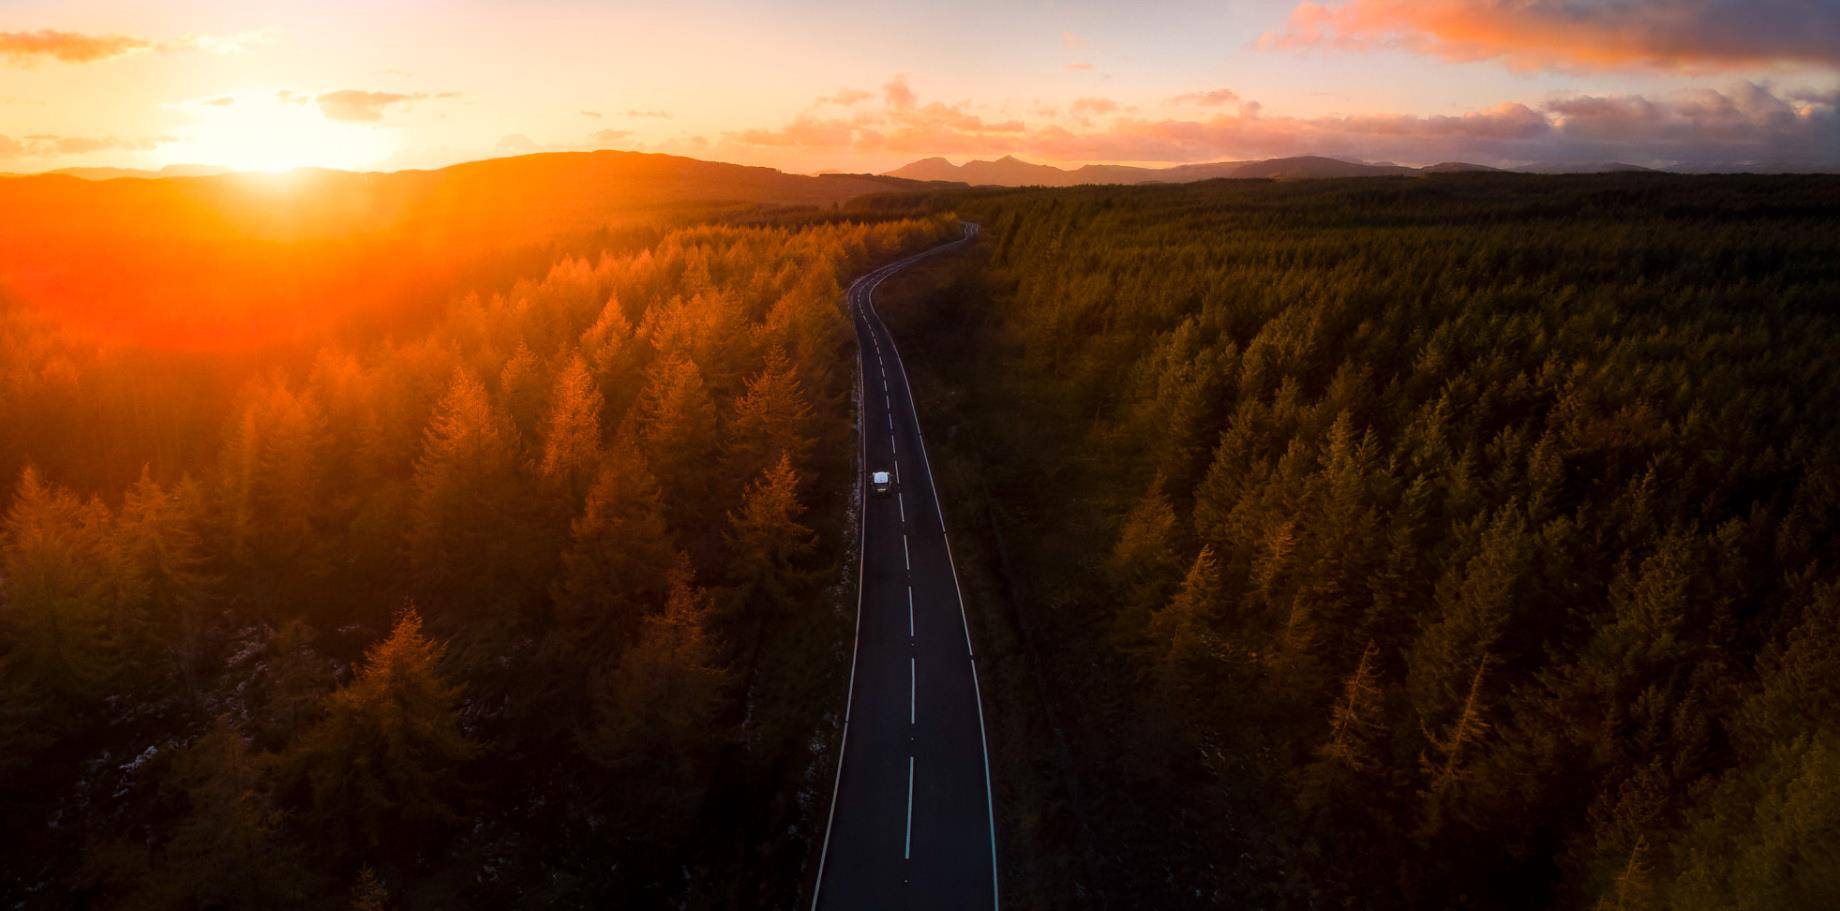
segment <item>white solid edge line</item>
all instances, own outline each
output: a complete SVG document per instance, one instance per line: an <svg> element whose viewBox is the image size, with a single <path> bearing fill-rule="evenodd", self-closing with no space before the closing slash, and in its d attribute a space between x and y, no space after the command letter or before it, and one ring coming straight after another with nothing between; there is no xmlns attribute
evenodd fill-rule
<svg viewBox="0 0 1840 911"><path fill-rule="evenodd" d="M990 833L993 888L993 909L1000 909L1000 897L994 816L994 800L989 769L987 738L981 703L981 693L975 669L975 654L972 648L964 605L943 513L943 508L924 448L924 434L914 408L913 415L918 447L929 477L929 484L933 487L936 511L940 520L942 537L945 541L968 648L972 658L972 677L977 700L981 745L983 754L987 796L987 810ZM879 324L880 318L874 307L871 287L865 295L865 319L872 317ZM911 383L899 354L898 346L890 335L890 343L905 384L911 390ZM958 244L976 234L976 228L971 228L964 239L927 251L929 254Z"/></svg>
<svg viewBox="0 0 1840 911"><path fill-rule="evenodd" d="M850 708L853 702L853 690L858 651L860 647L860 635L863 577L866 560L866 505L859 486L859 568L858 601L853 636L851 668L845 705L844 722L840 733L836 772L834 778L832 799L820 855L820 861L814 881L812 909L816 911L821 895L823 873L828 856L828 848L834 823L838 795L847 747ZM910 263L938 251L963 243L962 238L917 254L882 270L858 278L851 286L847 296L860 295L866 301L868 292L861 289L873 278L876 285L888 275ZM858 408L859 436L861 440L861 453L865 466L868 458L864 409ZM995 875L994 822L992 829L993 847L993 905L995 900L994 892L996 881ZM985 765L987 789L987 803L989 796L989 778L987 748L986 747ZM864 309L859 300L857 308L867 325L869 310ZM859 378L865 374L859 345ZM980 732L982 737L982 717L980 696ZM890 440L892 451L894 439L891 431ZM878 364L881 359L877 342ZM870 326L872 340L874 339L873 326ZM974 670L974 692L976 688L975 668ZM910 790L911 786L911 760L910 756ZM950 549L948 540L948 555L950 560ZM963 610L961 594L961 615ZM916 415L916 430L918 424ZM956 574L954 580L956 586Z"/></svg>
<svg viewBox="0 0 1840 911"><path fill-rule="evenodd" d="M859 572L858 597L851 652L851 666L833 784L833 793L820 854L820 861L814 881L812 909L816 911L821 893L822 880L835 818L836 806L847 747L850 713L853 702L853 692L860 638L863 586L866 558L866 503L858 486L859 536ZM867 465L867 443L864 410L858 407L858 426L862 460ZM859 279L852 287L852 292L864 279ZM862 358L859 351L859 367Z"/></svg>

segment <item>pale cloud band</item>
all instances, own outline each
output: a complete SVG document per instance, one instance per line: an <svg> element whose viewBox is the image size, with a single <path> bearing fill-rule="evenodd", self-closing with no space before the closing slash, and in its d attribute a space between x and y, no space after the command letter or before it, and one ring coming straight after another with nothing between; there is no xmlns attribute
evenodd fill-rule
<svg viewBox="0 0 1840 911"><path fill-rule="evenodd" d="M48 59L70 64L92 63L152 50L167 52L194 50L217 54L241 54L251 47L275 41L279 34L271 28L227 35L194 35L161 41L126 35L96 35L51 29L34 31L0 31L0 57L16 63L30 63L36 60Z"/></svg>
<svg viewBox="0 0 1840 911"><path fill-rule="evenodd" d="M333 120L364 123L381 121L386 110L393 107L407 107L425 100L455 97L455 93L398 93L347 89L320 94L314 99L324 116Z"/></svg>

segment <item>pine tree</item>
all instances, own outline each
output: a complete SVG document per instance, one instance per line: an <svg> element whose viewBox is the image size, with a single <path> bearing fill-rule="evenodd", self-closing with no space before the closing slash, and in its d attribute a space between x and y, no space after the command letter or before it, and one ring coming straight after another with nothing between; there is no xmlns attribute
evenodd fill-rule
<svg viewBox="0 0 1840 911"><path fill-rule="evenodd" d="M1225 654L1225 644L1219 639L1215 627L1223 592L1219 566L1211 547L1205 545L1198 554L1175 596L1150 618L1148 637L1150 652L1150 674L1158 689L1183 718L1198 718L1207 693L1217 679Z"/></svg>
<svg viewBox="0 0 1840 911"><path fill-rule="evenodd" d="M457 373L426 432L423 453L416 465L409 545L410 563L424 591L445 605L498 612L501 623L508 603L515 609L514 547L520 543L514 521L523 516L528 504L519 494L515 465L514 433L507 419L493 406L479 382Z"/></svg>
<svg viewBox="0 0 1840 911"><path fill-rule="evenodd" d="M558 377L551 395L550 408L543 436L543 452L540 470L544 477L558 484L571 495L571 502L579 502L593 477L601 446L601 416L603 400L584 359L578 355L569 360Z"/></svg>
<svg viewBox="0 0 1840 911"><path fill-rule="evenodd" d="M670 593L663 609L646 617L639 637L622 655L616 668L592 682L596 724L584 738L584 746L596 760L633 778L628 798L650 818L685 819L700 800L705 780L702 773L714 748L728 738L720 721L731 676L720 660L720 648L709 631L710 602L707 593L693 585L688 564L681 561L673 571Z"/></svg>
<svg viewBox="0 0 1840 911"><path fill-rule="evenodd" d="M261 719L264 731L273 743L285 745L293 742L316 718L335 682L330 662L312 649L314 630L304 621L298 618L285 621L268 638L264 668L265 699L262 706Z"/></svg>
<svg viewBox="0 0 1840 911"><path fill-rule="evenodd" d="M127 491L110 542L116 638L147 675L159 667L177 679L188 701L200 697L196 668L201 658L204 615L214 581L206 570L207 556L198 530L202 520L202 490L190 481L169 492L154 481L145 466L138 482Z"/></svg>
<svg viewBox="0 0 1840 911"><path fill-rule="evenodd" d="M0 533L0 645L0 678L7 690L9 713L61 715L87 705L99 697L114 672L116 655L109 639L101 575L108 522L107 511L98 504L83 504L73 495L41 480L29 467L22 474Z"/></svg>
<svg viewBox="0 0 1840 911"><path fill-rule="evenodd" d="M1127 597L1127 606L1117 618L1118 629L1131 636L1139 634L1147 625L1149 613L1168 599L1180 573L1180 541L1177 516L1162 491L1159 478L1132 507L1121 527L1105 568L1115 584Z"/></svg>
<svg viewBox="0 0 1840 911"><path fill-rule="evenodd" d="M1383 761L1375 743L1384 731L1382 696L1378 681L1378 645L1370 640L1344 685L1343 691L1332 708L1329 740L1319 751L1320 759L1353 772L1366 772Z"/></svg>
<svg viewBox="0 0 1840 911"><path fill-rule="evenodd" d="M677 528L701 527L700 517L709 514L717 439L716 408L696 363L686 357L661 360L653 367L643 400L642 435L647 459L664 492L667 506Z"/></svg>
<svg viewBox="0 0 1840 911"><path fill-rule="evenodd" d="M662 498L642 456L629 442L618 442L603 455L581 514L571 525L571 543L563 557L562 572L553 594L564 649L595 651L609 647L634 627L645 605L654 604L667 593L675 549L663 512Z"/></svg>
<svg viewBox="0 0 1840 911"><path fill-rule="evenodd" d="M366 865L361 869L352 889L349 911L386 911L389 905L389 892L374 869Z"/></svg>
<svg viewBox="0 0 1840 911"><path fill-rule="evenodd" d="M424 636L420 616L412 608L402 615L389 637L366 653L364 665L355 680L326 699L325 716L304 735L288 757L289 769L310 788L315 817L336 844L377 848L387 844L413 844L416 840L396 841L406 832L428 833L458 820L454 800L461 792L458 770L480 750L461 730L457 710L460 689L448 681L440 666L446 647Z"/></svg>
<svg viewBox="0 0 1840 911"><path fill-rule="evenodd" d="M731 425L728 463L732 473L742 478L753 478L771 469L782 457L789 458L795 471L807 469L815 442L816 415L806 398L794 366L781 349L769 350L763 370L748 381L746 393L736 401Z"/></svg>
<svg viewBox="0 0 1840 911"><path fill-rule="evenodd" d="M816 551L816 535L799 521L806 510L798 495L798 477L789 455L782 453L777 463L750 485L739 510L729 513L729 542L734 576L747 596L763 595L767 602L782 612L794 605L796 595L811 581L800 565Z"/></svg>
<svg viewBox="0 0 1840 911"><path fill-rule="evenodd" d="M280 828L280 815L270 799L262 772L263 759L226 718L220 718L210 732L186 749L179 761L175 777L189 804L189 812L173 829L166 851L166 868L159 885L176 907L215 907L272 908L299 906L306 896L306 875Z"/></svg>
<svg viewBox="0 0 1840 911"><path fill-rule="evenodd" d="M1423 731L1431 752L1421 753L1419 763L1428 783L1421 793L1425 805L1419 832L1426 835L1438 832L1449 818L1459 784L1468 776L1468 766L1490 726L1484 717L1482 688L1489 659L1486 653L1477 664L1465 696L1455 718L1441 736L1427 730Z"/></svg>

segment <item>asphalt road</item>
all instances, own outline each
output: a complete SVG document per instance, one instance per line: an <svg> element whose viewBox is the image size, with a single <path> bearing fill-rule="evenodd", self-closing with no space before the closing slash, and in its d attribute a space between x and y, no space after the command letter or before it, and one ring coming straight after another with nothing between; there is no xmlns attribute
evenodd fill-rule
<svg viewBox="0 0 1840 911"><path fill-rule="evenodd" d="M863 376L859 415L864 461L861 569L855 640L842 750L812 905L814 909L995 909L998 905L994 809L974 650L925 447L899 352L872 304L879 283L921 258L965 244L977 235L978 225L966 223L964 237L872 272L850 286L848 299L860 345ZM895 473L895 492L879 496L869 492L866 475L879 469Z"/></svg>

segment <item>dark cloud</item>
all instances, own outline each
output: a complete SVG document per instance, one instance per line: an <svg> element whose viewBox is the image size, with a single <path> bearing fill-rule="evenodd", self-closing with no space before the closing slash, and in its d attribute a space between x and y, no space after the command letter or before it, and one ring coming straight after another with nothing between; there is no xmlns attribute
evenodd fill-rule
<svg viewBox="0 0 1840 911"><path fill-rule="evenodd" d="M1395 48L1457 60L1500 59L1515 68L1585 70L1627 68L1706 70L1788 65L1840 68L1840 4L1829 0L1455 0L1346 0L1336 3L1305 2L1295 6L1285 30L1262 37L1260 44L1267 48L1324 45L1350 49Z"/></svg>

